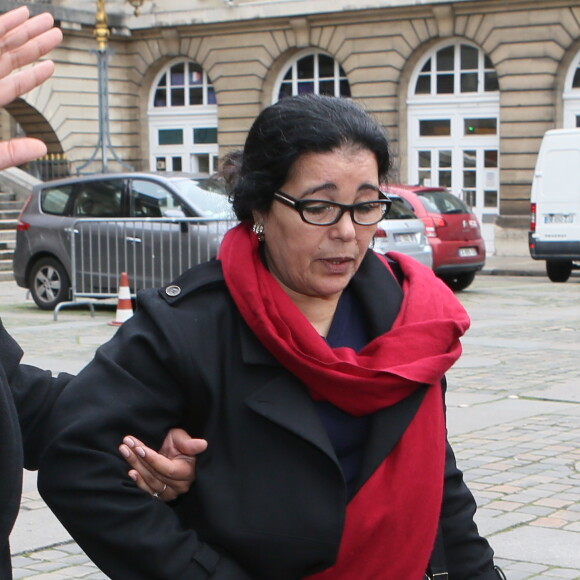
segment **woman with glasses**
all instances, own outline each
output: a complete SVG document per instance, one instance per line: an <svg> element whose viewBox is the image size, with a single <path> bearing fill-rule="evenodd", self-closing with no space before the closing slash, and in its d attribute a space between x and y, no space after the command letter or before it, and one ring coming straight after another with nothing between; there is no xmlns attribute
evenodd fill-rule
<svg viewBox="0 0 580 580"><path fill-rule="evenodd" d="M163 289L140 293L137 311L66 392L40 475L40 492L86 551L112 579L321 580L421 580L428 574L441 580L490 580L499 578L488 543L480 537L473 520L475 506L445 438L444 375L460 354L459 338L470 324L466 313L450 291L428 269L402 254L386 258L369 249L377 224L388 213L389 199L380 191L391 162L383 129L350 100L307 95L287 98L265 109L252 125L243 150L228 167L227 181L233 184L231 199L240 224L225 235L217 260L197 266ZM208 450L198 458L196 484L170 508L123 481L123 465L115 453L116 439L127 429L154 445L172 424L208 441ZM92 412L77 416L81 404Z"/></svg>

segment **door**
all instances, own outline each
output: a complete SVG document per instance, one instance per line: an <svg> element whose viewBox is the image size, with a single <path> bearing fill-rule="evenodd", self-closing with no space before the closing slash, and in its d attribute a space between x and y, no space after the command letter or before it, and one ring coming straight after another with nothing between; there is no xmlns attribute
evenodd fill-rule
<svg viewBox="0 0 580 580"><path fill-rule="evenodd" d="M74 234L75 238L74 267L76 279L76 295L117 295L120 273L126 269L126 261L124 253L124 241L119 224L113 220L124 217L123 202L123 194L126 182L122 179L106 179L91 181L83 181L77 184L74 195L72 213L75 220Z"/></svg>
<svg viewBox="0 0 580 580"><path fill-rule="evenodd" d="M169 283L190 267L211 258L213 249L212 241L215 236L216 223L198 222L191 207L187 205L173 192L158 182L141 179L131 180L129 197L130 217L136 219L126 223L127 231L125 237L129 244L128 265L135 289L157 287Z"/></svg>
<svg viewBox="0 0 580 580"><path fill-rule="evenodd" d="M410 150L409 183L416 184L447 187L450 191L469 205L481 224L483 236L489 249L493 251L494 226L495 218L499 212L499 142L497 117L478 115L472 112L464 113L460 110L453 114L447 115L431 115L426 111L418 111L412 126L414 137Z"/></svg>

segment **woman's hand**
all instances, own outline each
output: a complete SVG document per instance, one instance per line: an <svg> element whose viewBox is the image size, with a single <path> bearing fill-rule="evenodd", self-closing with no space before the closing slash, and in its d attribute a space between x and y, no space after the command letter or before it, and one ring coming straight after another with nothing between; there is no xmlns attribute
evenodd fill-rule
<svg viewBox="0 0 580 580"><path fill-rule="evenodd" d="M54 26L53 17L48 13L43 13L31 18L27 7L23 6L0 15L0 108L45 82L54 73L54 63L50 60L35 62L57 46L62 41L62 32ZM21 138L0 142L0 170L27 162L45 154L47 150L45 145L41 140L30 138ZM32 67L16 72L18 68L34 63Z"/></svg>
<svg viewBox="0 0 580 580"><path fill-rule="evenodd" d="M170 501L188 491L195 478L196 455L206 450L208 444L205 440L191 438L183 429L175 428L169 431L159 452L157 452L143 444L140 440L133 436L127 436L123 439L123 443L119 448L120 453L133 468L129 471L129 475L136 483L139 488L164 501Z"/></svg>

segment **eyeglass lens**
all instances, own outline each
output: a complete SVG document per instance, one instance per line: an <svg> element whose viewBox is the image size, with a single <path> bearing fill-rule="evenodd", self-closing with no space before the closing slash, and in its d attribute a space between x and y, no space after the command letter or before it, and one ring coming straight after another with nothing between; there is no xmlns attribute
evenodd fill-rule
<svg viewBox="0 0 580 580"><path fill-rule="evenodd" d="M338 205L316 201L302 203L301 209L303 217L307 222L318 225L329 225L339 220L346 209ZM380 202L367 202L354 205L351 211L351 215L356 223L363 225L372 225L378 223L383 217L388 208L388 204Z"/></svg>

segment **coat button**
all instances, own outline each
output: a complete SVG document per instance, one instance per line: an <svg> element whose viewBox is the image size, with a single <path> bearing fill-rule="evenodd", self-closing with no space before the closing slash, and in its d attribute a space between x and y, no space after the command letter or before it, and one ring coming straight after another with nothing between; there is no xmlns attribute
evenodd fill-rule
<svg viewBox="0 0 580 580"><path fill-rule="evenodd" d="M170 285L165 290L167 295L173 297L177 296L181 293L181 289L179 286L175 285Z"/></svg>

